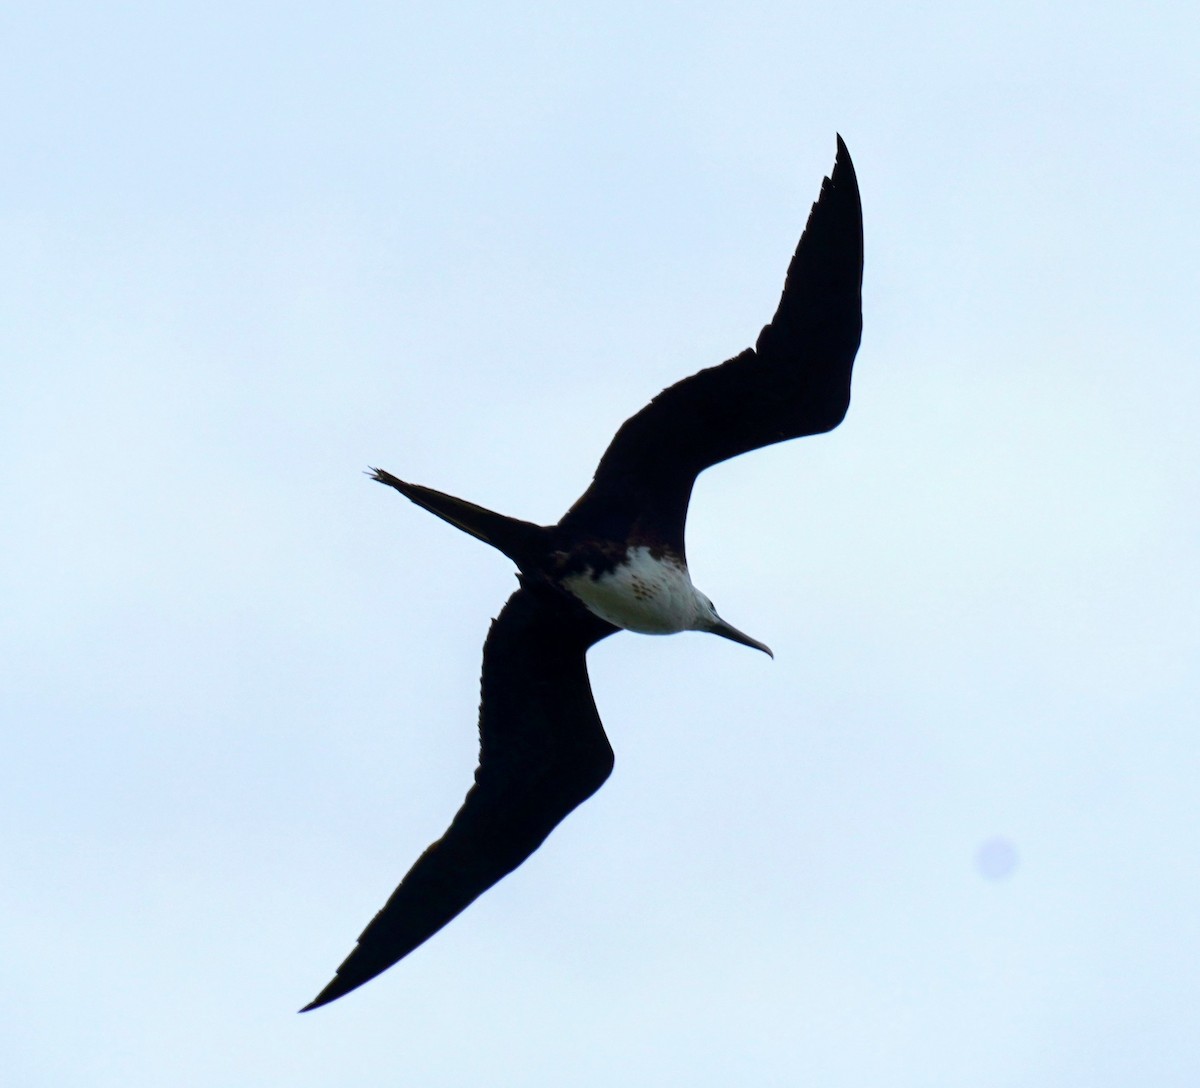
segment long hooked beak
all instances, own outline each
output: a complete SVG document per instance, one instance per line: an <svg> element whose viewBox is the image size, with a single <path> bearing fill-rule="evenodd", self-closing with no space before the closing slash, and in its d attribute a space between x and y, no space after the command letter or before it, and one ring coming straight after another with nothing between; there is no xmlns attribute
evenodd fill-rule
<svg viewBox="0 0 1200 1088"><path fill-rule="evenodd" d="M712 624L706 630L740 644L745 645L763 652L773 659L773 652L767 645L752 638L734 627L719 617L716 617Z"/></svg>

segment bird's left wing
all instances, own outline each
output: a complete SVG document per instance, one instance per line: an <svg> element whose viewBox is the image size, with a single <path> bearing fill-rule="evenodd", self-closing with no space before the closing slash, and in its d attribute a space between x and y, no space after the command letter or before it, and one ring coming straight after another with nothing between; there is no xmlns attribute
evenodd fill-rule
<svg viewBox="0 0 1200 1088"><path fill-rule="evenodd" d="M855 172L846 145L838 136L835 166L824 182L791 261L777 310L758 338L756 347L673 384L620 427L597 467L592 484L560 522L560 528L617 539L645 538L665 543L682 556L684 524L694 479L703 469L737 455L781 441L831 430L841 421L849 404L851 373L862 332L861 293L863 262L862 208Z"/></svg>
<svg viewBox="0 0 1200 1088"><path fill-rule="evenodd" d="M594 704L584 658L588 647L616 630L547 586L530 586L514 592L493 624L484 647L480 725L481 752L474 784L446 833L423 853L367 928L333 979L302 1012L327 1004L386 970L436 932L496 882L526 860L569 812L594 793L612 772L613 754Z"/></svg>

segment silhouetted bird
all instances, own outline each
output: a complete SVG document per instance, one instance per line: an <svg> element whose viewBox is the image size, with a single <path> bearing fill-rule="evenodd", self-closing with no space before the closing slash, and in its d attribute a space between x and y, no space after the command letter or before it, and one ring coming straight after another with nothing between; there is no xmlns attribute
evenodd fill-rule
<svg viewBox="0 0 1200 1088"><path fill-rule="evenodd" d="M653 634L705 630L766 652L769 648L728 624L689 579L684 542L686 514L694 481L702 470L736 455L785 440L836 428L848 409L852 365L861 337L862 219L856 176L840 136L834 170L824 182L789 267L779 307L753 348L671 386L620 427L601 460L589 487L556 526L535 526L373 469L373 477L457 527L500 550L518 566L520 585L492 624L483 653L479 764L473 785L446 833L420 856L324 990L302 1012L328 1003L375 977L418 946L531 854L568 813L597 790L612 771L613 754L594 705L584 658L590 646L621 629Z"/></svg>

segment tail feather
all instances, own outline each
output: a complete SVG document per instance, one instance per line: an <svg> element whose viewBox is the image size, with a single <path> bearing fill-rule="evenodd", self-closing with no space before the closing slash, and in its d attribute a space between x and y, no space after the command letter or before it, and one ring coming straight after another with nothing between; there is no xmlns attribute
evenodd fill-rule
<svg viewBox="0 0 1200 1088"><path fill-rule="evenodd" d="M478 505L432 489L403 481L385 470L371 467L369 474L371 478L395 489L415 503L447 522L498 549L523 569L534 562L545 541L547 530L540 526L491 511Z"/></svg>

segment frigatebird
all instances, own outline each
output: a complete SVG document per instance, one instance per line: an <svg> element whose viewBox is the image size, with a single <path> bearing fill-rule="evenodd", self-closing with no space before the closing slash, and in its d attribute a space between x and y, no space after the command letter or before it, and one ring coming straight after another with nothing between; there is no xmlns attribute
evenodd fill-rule
<svg viewBox="0 0 1200 1088"><path fill-rule="evenodd" d="M373 468L370 475L439 517L499 550L517 565L519 585L492 624L483 649L479 762L472 787L445 834L425 850L360 937L334 978L302 1012L331 1002L378 975L415 949L537 849L561 820L605 783L615 761L592 696L585 659L589 647L622 629L653 634L705 630L770 654L768 647L729 625L690 580L685 555L685 521L694 480L702 470L742 453L789 439L828 431L840 424L848 408L852 366L860 342L863 247L861 207L854 167L839 135L834 169L824 181L787 271L781 302L753 348L674 384L621 426L600 461L590 486L554 527L508 517Z"/></svg>

